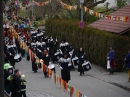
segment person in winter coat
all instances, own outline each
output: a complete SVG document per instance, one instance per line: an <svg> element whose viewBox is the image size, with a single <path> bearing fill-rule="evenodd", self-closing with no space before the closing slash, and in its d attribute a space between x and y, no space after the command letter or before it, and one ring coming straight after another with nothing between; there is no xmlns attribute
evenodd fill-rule
<svg viewBox="0 0 130 97"><path fill-rule="evenodd" d="M114 58L115 54L112 46L110 46L110 50L108 54L107 53L107 58L110 62L110 73L108 74L113 75L114 74L115 66L115 59Z"/></svg>
<svg viewBox="0 0 130 97"><path fill-rule="evenodd" d="M21 87L20 82L20 78L21 74L19 70L17 69L15 69L14 74L10 76L10 87L11 93L11 97L20 97L20 91Z"/></svg>
<svg viewBox="0 0 130 97"><path fill-rule="evenodd" d="M7 70L11 67L9 63L5 63L4 66L4 90L9 94L10 94L10 90L9 85L10 84L9 77L11 74L11 73Z"/></svg>
<svg viewBox="0 0 130 97"><path fill-rule="evenodd" d="M125 60L124 58L125 64L127 66L125 66L128 71L128 82L130 82L130 50L129 48L129 53L126 55Z"/></svg>

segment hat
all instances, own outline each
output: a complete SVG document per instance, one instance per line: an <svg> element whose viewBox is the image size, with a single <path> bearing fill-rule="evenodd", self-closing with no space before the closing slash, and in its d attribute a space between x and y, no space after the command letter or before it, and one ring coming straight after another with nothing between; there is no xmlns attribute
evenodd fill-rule
<svg viewBox="0 0 130 97"><path fill-rule="evenodd" d="M7 64L4 64L4 69L9 69L11 67L9 63L5 63Z"/></svg>
<svg viewBox="0 0 130 97"><path fill-rule="evenodd" d="M21 75L21 79L25 79L25 75Z"/></svg>

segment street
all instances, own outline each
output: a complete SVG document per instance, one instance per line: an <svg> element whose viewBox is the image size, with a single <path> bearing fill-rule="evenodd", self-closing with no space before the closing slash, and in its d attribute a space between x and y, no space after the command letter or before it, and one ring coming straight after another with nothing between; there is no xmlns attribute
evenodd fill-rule
<svg viewBox="0 0 130 97"><path fill-rule="evenodd" d="M111 83L113 82L126 85L127 86L130 88L130 84L127 80L127 73L115 73L115 75L108 75L108 72L102 68L95 65L92 65L92 69L89 71L87 73L86 71L84 76L79 76L79 73L75 70L76 71L71 71L71 80L69 81L69 85L73 86L75 89L80 91L80 92L88 97L130 97L130 92L124 89L114 85ZM24 57L21 62L17 63L16 64L16 68L20 70L22 74L24 74L26 75L27 85L27 96L30 97L69 97L68 94L60 90L60 86L54 84L54 80L53 82L52 78L45 78L43 73L41 69L39 69L37 73L35 73L32 71L31 62L27 61ZM60 76L60 69L56 64L56 74ZM74 93L73 95L75 95Z"/></svg>

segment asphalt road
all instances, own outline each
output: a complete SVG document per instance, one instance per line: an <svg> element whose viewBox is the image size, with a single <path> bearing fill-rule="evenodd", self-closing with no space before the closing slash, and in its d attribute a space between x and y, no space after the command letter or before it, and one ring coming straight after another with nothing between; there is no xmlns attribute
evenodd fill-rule
<svg viewBox="0 0 130 97"><path fill-rule="evenodd" d="M69 82L69 84L82 93L88 97L130 97L130 92L126 90L116 86L110 83L113 79L117 80L118 82L122 82L119 80L124 80L122 81L130 86L130 82L129 84L126 79L116 78L116 75L117 77L119 73L118 73L114 75L108 75L108 72L102 68L95 65L92 65L92 69L89 71L87 73L86 71L84 76L79 76L79 73L75 70L76 71L71 71L71 79ZM24 74L26 75L27 85L27 96L30 97L69 97L68 94L60 90L60 86L59 85L55 85L53 80L51 79L53 78L44 78L44 76L41 69L39 69L37 73L35 73L32 71L31 62L27 61L24 57L21 62L17 63L16 64L16 68L20 70L22 74ZM57 65L56 68L56 74L60 76L60 69ZM127 77L127 75L124 76Z"/></svg>

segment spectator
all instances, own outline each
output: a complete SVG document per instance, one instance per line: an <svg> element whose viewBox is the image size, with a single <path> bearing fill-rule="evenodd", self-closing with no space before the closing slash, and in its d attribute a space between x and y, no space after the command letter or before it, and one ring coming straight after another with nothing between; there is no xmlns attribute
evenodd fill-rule
<svg viewBox="0 0 130 97"><path fill-rule="evenodd" d="M8 80L10 75L12 74L7 70L11 67L9 63L5 63L7 64L4 64L4 89L9 95L10 93L10 88L9 87L10 81Z"/></svg>
<svg viewBox="0 0 130 97"><path fill-rule="evenodd" d="M11 97L20 97L20 88L21 90L20 86L21 88L20 83L20 75L21 75L19 70L17 68L14 72L14 74L10 76L10 87L11 93Z"/></svg>
<svg viewBox="0 0 130 97"><path fill-rule="evenodd" d="M113 75L114 74L115 66L115 61L114 56L115 54L112 46L110 46L110 50L108 54L107 53L107 58L110 62L110 73L108 74Z"/></svg>
<svg viewBox="0 0 130 97"><path fill-rule="evenodd" d="M125 66L128 71L128 82L130 82L130 50L129 48L129 53L127 54L125 60L124 58L125 64L127 66Z"/></svg>

